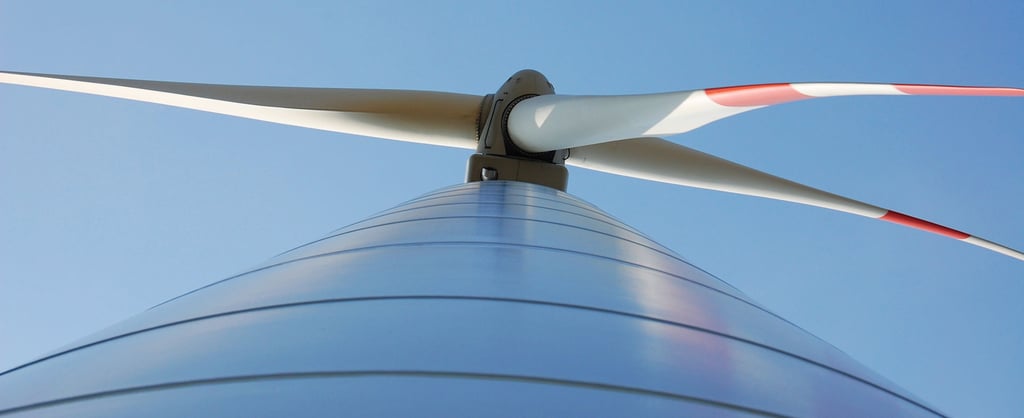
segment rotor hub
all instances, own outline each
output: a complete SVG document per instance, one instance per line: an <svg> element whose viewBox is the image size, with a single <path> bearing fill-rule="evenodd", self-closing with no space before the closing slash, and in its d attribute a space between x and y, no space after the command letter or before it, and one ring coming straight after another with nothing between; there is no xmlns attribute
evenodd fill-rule
<svg viewBox="0 0 1024 418"><path fill-rule="evenodd" d="M544 75L534 70L521 70L510 77L495 94L484 97L479 124L477 153L470 157L467 173L467 182L494 180L511 180L539 184L566 191L568 172L563 164L568 155L568 149L555 150L543 152L528 152L516 146L508 131L508 118L515 105L524 100L541 95L554 94L554 88Z"/></svg>

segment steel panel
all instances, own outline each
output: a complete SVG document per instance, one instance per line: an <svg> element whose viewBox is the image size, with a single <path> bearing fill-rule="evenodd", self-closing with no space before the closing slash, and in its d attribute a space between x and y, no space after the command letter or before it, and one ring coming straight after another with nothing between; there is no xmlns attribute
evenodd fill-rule
<svg viewBox="0 0 1024 418"><path fill-rule="evenodd" d="M356 372L427 372L524 377L620 387L652 395L665 394L792 416L833 416L843 413L864 416L925 416L925 410L868 384L776 352L707 333L640 318L558 306L488 300L410 298L305 304L246 312L181 323L79 350L39 363L15 385L0 383L1 405L8 397L31 403L133 387L241 376L263 376L293 373ZM143 363L124 359L146 359Z"/></svg>
<svg viewBox="0 0 1024 418"><path fill-rule="evenodd" d="M304 301L429 296L502 298L587 307L649 318L708 330L751 343L773 347L780 351L856 375L862 368L838 350L760 308L736 300L728 296L665 274L605 259L591 259L587 256L531 249L498 248L487 258L480 257L480 247L457 248L409 247L374 249L315 258L255 271L227 280L183 298L167 303L80 341L65 350L187 319L270 306L300 303ZM506 268L506 275L519 277L515 281L478 274L499 259L514 257L523 260ZM438 264L450 267L441 281L423 277L423 270ZM881 378L861 373L861 377L876 382L885 383ZM400 263L389 263L396 258L404 260ZM578 292L579 287L586 287L588 292Z"/></svg>
<svg viewBox="0 0 1024 418"><path fill-rule="evenodd" d="M147 411L146 417L282 417L365 416L492 417L663 417L747 417L764 415L719 405L668 397L660 397L597 386L561 384L525 380L419 374L345 375L324 374L311 376L290 376L261 379L251 379L154 388L142 391L118 393L25 411L25 417L95 417L130 416L140 410Z"/></svg>
<svg viewBox="0 0 1024 418"><path fill-rule="evenodd" d="M379 222L336 235L290 251L270 260L270 264L336 252L384 245L407 244L460 243L497 243L549 248L588 254L635 263L664 272L682 271L679 275L740 298L747 299L745 295L717 279L705 274L696 274L701 271L683 262L678 256L657 250L653 247L621 235L624 231L613 229L605 224L556 212L546 212L541 209L529 211L514 207L501 209L500 213L493 214L481 213L481 209L494 210L494 206L460 207L438 208L449 213L443 217L428 209L406 212L398 219L383 217Z"/></svg>

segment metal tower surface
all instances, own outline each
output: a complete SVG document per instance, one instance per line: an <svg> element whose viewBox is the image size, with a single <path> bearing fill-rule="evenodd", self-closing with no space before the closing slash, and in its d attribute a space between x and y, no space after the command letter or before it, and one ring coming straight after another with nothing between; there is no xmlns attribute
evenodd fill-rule
<svg viewBox="0 0 1024 418"><path fill-rule="evenodd" d="M485 181L458 185L430 193L277 256L262 266L171 300L54 353L0 375L0 416L265 416L270 415L581 416L933 416L941 414L827 344L767 310L731 286L682 260L678 255L582 200L545 186L509 181Z"/></svg>

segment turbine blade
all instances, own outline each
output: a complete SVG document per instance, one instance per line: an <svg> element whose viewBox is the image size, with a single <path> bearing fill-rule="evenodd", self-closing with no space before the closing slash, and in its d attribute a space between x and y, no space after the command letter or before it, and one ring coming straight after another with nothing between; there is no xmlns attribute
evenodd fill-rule
<svg viewBox="0 0 1024 418"><path fill-rule="evenodd" d="M514 107L508 119L508 129L513 141L521 148L533 152L549 151L637 137L666 136L684 133L721 119L748 111L782 103L821 97L860 95L949 95L972 96L1024 96L1024 89L993 87L971 87L905 84L827 83L784 83L740 86L654 94L618 96L585 96L543 95L523 100Z"/></svg>
<svg viewBox="0 0 1024 418"><path fill-rule="evenodd" d="M772 175L658 138L638 138L573 148L565 163L576 166L631 177L673 184L768 198L820 207L887 221L953 238L1024 261L1024 253L956 230L907 215L816 189Z"/></svg>
<svg viewBox="0 0 1024 418"><path fill-rule="evenodd" d="M483 97L450 93L398 90L235 86L24 73L0 72L0 83L47 88L148 102L284 124L331 131L412 142L471 149L476 147L477 121Z"/></svg>

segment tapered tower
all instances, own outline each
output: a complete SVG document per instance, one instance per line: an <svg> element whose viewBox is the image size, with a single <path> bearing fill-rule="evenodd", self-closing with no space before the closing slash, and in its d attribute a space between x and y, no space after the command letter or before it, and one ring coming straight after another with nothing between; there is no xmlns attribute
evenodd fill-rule
<svg viewBox="0 0 1024 418"><path fill-rule="evenodd" d="M681 257L595 207L564 192L534 184L505 181L479 181L438 190L331 233L321 239L279 255L259 267L176 298L38 360L0 375L0 416L320 416L329 415L466 416L932 416L940 414L829 345L765 309L728 284L687 263Z"/></svg>

